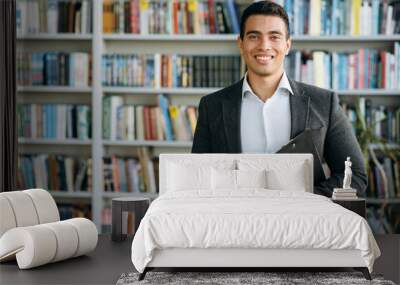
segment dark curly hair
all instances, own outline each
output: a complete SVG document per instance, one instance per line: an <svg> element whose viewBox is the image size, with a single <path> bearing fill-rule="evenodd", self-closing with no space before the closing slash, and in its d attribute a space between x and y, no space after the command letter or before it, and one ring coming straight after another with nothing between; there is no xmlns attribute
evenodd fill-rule
<svg viewBox="0 0 400 285"><path fill-rule="evenodd" d="M240 28L240 38L243 39L245 30L245 25L248 18L253 15L257 15L276 16L282 19L286 25L287 33L286 38L288 39L290 36L289 20L286 12L282 6L271 1L260 1L253 3L246 8L243 12L241 17Z"/></svg>

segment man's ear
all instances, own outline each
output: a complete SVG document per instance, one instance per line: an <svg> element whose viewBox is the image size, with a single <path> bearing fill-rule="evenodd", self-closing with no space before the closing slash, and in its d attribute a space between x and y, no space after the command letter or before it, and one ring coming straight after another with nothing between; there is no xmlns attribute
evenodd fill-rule
<svg viewBox="0 0 400 285"><path fill-rule="evenodd" d="M290 37L287 41L287 48L286 55L288 55L290 51L291 47L291 39Z"/></svg>
<svg viewBox="0 0 400 285"><path fill-rule="evenodd" d="M240 37L239 35L237 38L237 44L240 51L240 54L242 54L242 47L243 43L241 38Z"/></svg>

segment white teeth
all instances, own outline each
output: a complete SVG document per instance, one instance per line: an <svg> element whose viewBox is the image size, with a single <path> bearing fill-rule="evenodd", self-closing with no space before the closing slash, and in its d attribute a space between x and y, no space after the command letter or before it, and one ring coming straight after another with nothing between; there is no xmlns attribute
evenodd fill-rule
<svg viewBox="0 0 400 285"><path fill-rule="evenodd" d="M274 57L272 56L256 56L257 59L264 60L270 60Z"/></svg>

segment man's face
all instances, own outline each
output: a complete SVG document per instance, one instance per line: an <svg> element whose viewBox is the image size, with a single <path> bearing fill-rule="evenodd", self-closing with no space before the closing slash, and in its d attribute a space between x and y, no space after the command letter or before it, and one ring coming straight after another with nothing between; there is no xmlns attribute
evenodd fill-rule
<svg viewBox="0 0 400 285"><path fill-rule="evenodd" d="M286 53L289 51L291 44L291 40L286 38L287 31L284 21L279 17L275 16L253 15L248 18L245 24L245 28L243 40L239 37L238 42L239 47L248 69L248 72L263 77L268 77L277 73L283 72L283 64Z"/></svg>

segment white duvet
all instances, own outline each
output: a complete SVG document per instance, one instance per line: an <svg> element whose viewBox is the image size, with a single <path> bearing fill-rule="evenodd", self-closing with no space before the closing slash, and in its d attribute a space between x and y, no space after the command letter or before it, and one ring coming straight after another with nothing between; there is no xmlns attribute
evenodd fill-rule
<svg viewBox="0 0 400 285"><path fill-rule="evenodd" d="M270 190L262 189L249 189L231 192L219 192L218 196L196 191L173 192L162 195L153 202L141 222L132 244L132 261L136 269L141 273L152 258L155 249L176 248L271 248L278 249L282 248L299 249L359 249L366 265L371 273L375 258L380 257L380 251L365 219L322 196L304 192Z"/></svg>

